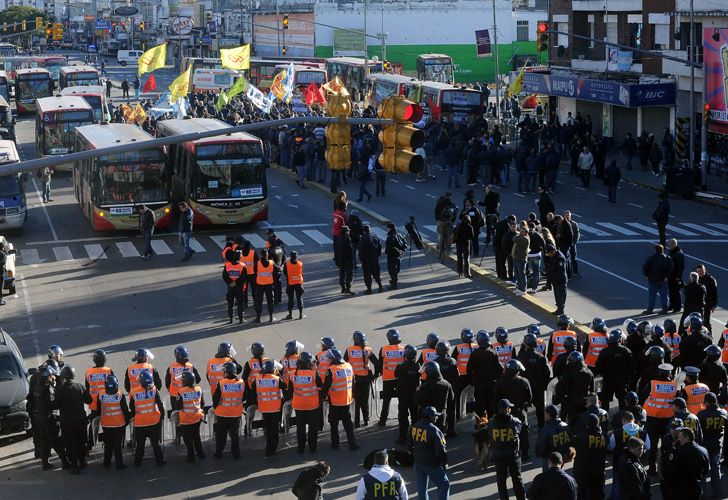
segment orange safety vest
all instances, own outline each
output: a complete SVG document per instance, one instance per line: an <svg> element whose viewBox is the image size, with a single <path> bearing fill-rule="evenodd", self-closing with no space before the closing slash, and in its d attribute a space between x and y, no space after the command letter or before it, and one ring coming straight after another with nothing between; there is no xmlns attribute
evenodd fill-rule
<svg viewBox="0 0 728 500"><path fill-rule="evenodd" d="M429 362L434 362L437 356L435 349L426 348L421 351L422 353L423 366ZM426 374L424 371L421 375L421 380L426 380Z"/></svg>
<svg viewBox="0 0 728 500"><path fill-rule="evenodd" d="M247 255L245 255L241 253L241 258L240 262L241 262L247 266L253 266L255 257L255 252L253 248L251 247Z"/></svg>
<svg viewBox="0 0 728 500"><path fill-rule="evenodd" d="M343 362L342 364L330 366L329 370L332 372L332 383L329 392L329 397L331 405L336 406L347 406L351 404L353 400L353 369L349 363Z"/></svg>
<svg viewBox="0 0 728 500"><path fill-rule="evenodd" d="M245 268L245 264L239 262L236 264L229 262L225 262L225 270L227 273L229 278L234 282L241 278L243 271Z"/></svg>
<svg viewBox="0 0 728 500"><path fill-rule="evenodd" d="M235 251L237 248L237 244L234 244L230 246L225 246L222 250L222 258L223 260L227 260L227 258L226 256L229 251Z"/></svg>
<svg viewBox="0 0 728 500"><path fill-rule="evenodd" d="M183 364L176 362L172 362L169 366L168 370L170 374L170 379L169 394L172 396L177 396L181 387L182 387L181 376L183 372L193 372L193 365L188 362Z"/></svg>
<svg viewBox="0 0 728 500"><path fill-rule="evenodd" d="M404 348L399 344L394 345L389 345L383 346L381 351L382 359L382 378L384 381L395 380L395 370L398 365L404 362Z"/></svg>
<svg viewBox="0 0 728 500"><path fill-rule="evenodd" d="M127 371L130 384L130 390L141 387L138 382L138 378L140 373L144 370L148 370L153 375L153 365L146 363L136 363L129 366Z"/></svg>
<svg viewBox="0 0 728 500"><path fill-rule="evenodd" d="M221 358L213 357L208 362L206 372L207 378L210 385L211 393L214 395L217 390L218 382L224 378L224 364L233 360L229 357Z"/></svg>
<svg viewBox="0 0 728 500"><path fill-rule="evenodd" d="M721 359L721 363L728 364L728 328L721 333L722 338L723 336L724 343L722 349Z"/></svg>
<svg viewBox="0 0 728 500"><path fill-rule="evenodd" d="M100 423L102 427L122 427L126 425L126 423L121 405L124 396L120 391L115 394L107 394L105 392L97 394L100 408Z"/></svg>
<svg viewBox="0 0 728 500"><path fill-rule="evenodd" d="M299 259L295 264L290 262L291 261L286 262L287 279L288 285L299 285L303 284L303 268L302 263Z"/></svg>
<svg viewBox="0 0 728 500"><path fill-rule="evenodd" d="M157 390L154 386L147 390L139 386L131 390L130 396L134 402L135 413L134 420L134 426L135 428L155 425L159 423L161 418L161 414L156 402Z"/></svg>
<svg viewBox="0 0 728 500"><path fill-rule="evenodd" d="M90 408L95 408L98 394L105 391L105 381L107 376L111 374L112 371L110 367L92 367L87 369L85 376L85 379L88 385L90 394L93 402L90 404Z"/></svg>
<svg viewBox="0 0 728 500"><path fill-rule="evenodd" d="M607 345L607 334L600 332L591 332L588 337L589 341L589 346L587 354L585 358L585 363L590 367L595 367L600 353Z"/></svg>
<svg viewBox="0 0 728 500"><path fill-rule="evenodd" d="M263 265L262 260L258 264L258 272L256 278L256 285L273 285L274 281L273 277L274 265L273 261L268 260L268 265Z"/></svg>
<svg viewBox="0 0 728 500"><path fill-rule="evenodd" d="M707 385L700 383L696 383L694 384L687 385L682 389L685 391L686 397L687 408L689 412L696 415L700 411L706 408L704 401L705 396L710 390Z"/></svg>
<svg viewBox="0 0 728 500"><path fill-rule="evenodd" d="M317 363L317 370L318 374L322 381L324 380L329 367L331 362L331 356L328 350L326 351L321 351L316 355Z"/></svg>
<svg viewBox="0 0 728 500"><path fill-rule="evenodd" d="M280 379L277 375L271 374L258 374L255 379L258 405L258 411L262 413L273 413L281 411L282 401L282 396L280 388Z"/></svg>
<svg viewBox="0 0 728 500"><path fill-rule="evenodd" d="M457 358L457 366L459 375L466 375L467 371L467 365L472 352L477 346L477 344L469 343L461 343L456 346Z"/></svg>
<svg viewBox="0 0 728 500"><path fill-rule="evenodd" d="M664 337L665 343L670 347L671 353L671 358L673 359L677 358L680 354L680 345L682 337L679 333L666 333Z"/></svg>
<svg viewBox="0 0 728 500"><path fill-rule="evenodd" d="M250 368L250 372L247 381L248 387L252 388L252 384L254 383L256 377L260 372L262 363L270 359L267 357L263 357L262 361L257 358L250 358L248 364Z"/></svg>
<svg viewBox="0 0 728 500"><path fill-rule="evenodd" d="M672 403L676 396L677 388L676 382L672 381L651 380L651 390L650 394L645 402L644 406L647 416L658 418L670 418L674 416L674 411L672 407Z"/></svg>
<svg viewBox="0 0 728 500"><path fill-rule="evenodd" d="M509 341L505 343L500 343L496 342L493 347L497 354L500 362L503 366L511 359L513 359L513 343Z"/></svg>
<svg viewBox="0 0 728 500"><path fill-rule="evenodd" d="M369 359L372 349L367 346L363 348L356 346L351 346L347 348L348 360L353 370L355 376L365 376L369 374Z"/></svg>
<svg viewBox="0 0 728 500"><path fill-rule="evenodd" d="M319 389L316 383L316 372L313 370L298 370L293 373L291 378L293 386L293 393L292 408L296 410L313 410L319 408L320 404L319 395Z"/></svg>
<svg viewBox="0 0 728 500"><path fill-rule="evenodd" d="M224 378L219 383L221 393L219 403L215 410L215 416L236 418L242 416L243 412L243 404L244 384L243 380L238 378L232 379Z"/></svg>
<svg viewBox="0 0 728 500"><path fill-rule="evenodd" d="M561 330L552 332L552 339L553 351L551 361L551 363L554 363L557 357L561 354L566 352L564 346L564 340L568 337L572 337L575 341L577 338L576 333L572 331L568 330Z"/></svg>
<svg viewBox="0 0 728 500"><path fill-rule="evenodd" d="M299 357L299 354L294 354L289 356L285 356L281 359L282 371L282 375L283 381L287 383L289 382L291 373L296 370Z"/></svg>
<svg viewBox="0 0 728 500"><path fill-rule="evenodd" d="M203 418L204 414L203 410L201 408L202 390L198 385L192 388L185 386L180 388L178 393L182 402L182 407L179 416L179 421L180 425L188 425L195 424Z"/></svg>

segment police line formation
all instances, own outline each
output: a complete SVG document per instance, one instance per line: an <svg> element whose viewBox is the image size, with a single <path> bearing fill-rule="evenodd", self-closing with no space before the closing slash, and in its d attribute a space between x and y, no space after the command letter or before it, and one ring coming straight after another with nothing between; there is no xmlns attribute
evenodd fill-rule
<svg viewBox="0 0 728 500"><path fill-rule="evenodd" d="M282 414L294 409L298 451L315 453L327 410L333 449L340 448L338 424L342 422L350 451L358 449L354 428L369 424L370 383L381 375L383 382L378 426L386 426L391 398L398 398L398 444L410 446L420 486L420 476L430 476L438 485L441 499L447 491L445 440L456 436L455 423L464 409L475 412L480 427L475 436L481 468L495 463L500 498L509 498L505 480L510 474L516 498L526 498L519 468L530 452L527 408L534 406L539 430L534 453L543 459L545 472L559 467L559 461L574 461L575 482L563 473L557 479L597 498L604 498L606 452L613 453L613 498L649 498L648 473L639 460L645 448L650 475L658 475L664 498L699 498L702 479L709 473L714 496L721 497L720 464L725 457L728 414L721 406L728 406L728 324L715 346L698 312L686 317L684 337L670 318L662 325L626 320L625 328L608 331L603 319L594 318L591 332L581 341L567 315L558 316L556 329L544 340L538 325L530 325L517 353L506 329L499 326L494 333L464 329L455 347L434 333L427 334L424 346L404 345L398 331L390 329L377 357L361 331L354 332L351 345L341 352L332 337L323 337L317 355L304 351L301 343L291 339L280 362L266 356L263 344L252 343L250 359L241 366L231 343L221 343L204 370L213 400L209 407L204 400L200 375L184 345L174 349L175 360L166 370L164 384L170 394L168 413L161 397L162 381L148 349L138 349L124 373L124 393L101 348L93 353L94 366L85 370L85 385L77 383L75 369L63 362L63 350L55 344L49 348L48 358L31 378L28 408L33 420L34 448L44 470L51 469L51 448L60 457L64 469L81 473L98 428L103 431L103 467L110 467L113 455L117 469L124 469L122 449L130 425L135 465L140 465L149 438L157 465L164 465L161 422L167 414L185 445L189 463L205 457L200 436L200 423L214 418L215 457L220 459L230 436L232 458L240 459L239 432L242 416L252 419L262 413L266 457L277 452ZM692 469L669 474L686 445L695 455ZM608 409L615 396L619 410L609 419ZM531 488L540 489L549 476L538 476ZM545 400L549 383L555 384L551 405ZM602 377L601 392L595 393L595 375ZM674 376L682 367L685 381L679 385ZM442 467L442 474L434 474L431 467ZM437 451L432 446L433 440L443 444ZM630 496L628 490L644 493Z"/></svg>

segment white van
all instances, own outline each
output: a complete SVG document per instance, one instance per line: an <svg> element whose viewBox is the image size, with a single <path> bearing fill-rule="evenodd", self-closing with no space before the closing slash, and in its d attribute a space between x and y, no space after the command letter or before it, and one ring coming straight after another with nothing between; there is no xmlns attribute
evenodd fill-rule
<svg viewBox="0 0 728 500"><path fill-rule="evenodd" d="M138 65L138 60L142 55L144 51L134 50L118 50L117 55L117 62L122 66L126 66L127 64Z"/></svg>

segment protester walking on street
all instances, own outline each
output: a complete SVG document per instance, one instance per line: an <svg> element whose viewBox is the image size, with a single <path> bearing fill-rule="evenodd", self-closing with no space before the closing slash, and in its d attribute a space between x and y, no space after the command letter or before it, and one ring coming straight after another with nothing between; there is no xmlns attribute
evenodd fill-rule
<svg viewBox="0 0 728 500"><path fill-rule="evenodd" d="M659 293L662 306L661 314L667 314L669 311L669 304L668 289L667 285L669 278L673 271L673 263L669 256L664 255L664 248L662 244L655 245L655 254L649 257L645 262L643 266L643 275L647 278L648 284L648 303L647 307L641 314L652 314L655 306L656 295Z"/></svg>
<svg viewBox="0 0 728 500"><path fill-rule="evenodd" d="M629 170L632 170L632 159L636 152L637 148L637 144L634 138L631 133L627 133L622 145L622 154L627 160L626 168ZM615 164L616 164L616 160L613 160Z"/></svg>
<svg viewBox="0 0 728 500"><path fill-rule="evenodd" d="M659 243L664 247L666 244L666 226L669 222L670 210L670 205L668 199L668 195L666 192L662 192L658 197L658 202L656 207L652 214L652 217L656 224L659 234Z"/></svg>
<svg viewBox="0 0 728 500"><path fill-rule="evenodd" d="M182 201L178 204L180 212L178 231L179 230L180 243L184 250L184 255L181 261L186 261L190 259L195 252L190 246L191 235L193 228L193 219L194 215L190 206L186 202Z"/></svg>
<svg viewBox="0 0 728 500"><path fill-rule="evenodd" d="M42 184L42 198L44 203L52 202L53 200L51 197L51 181L53 173L53 169L50 167L45 167L38 175Z"/></svg>
<svg viewBox="0 0 728 500"><path fill-rule="evenodd" d="M695 272L697 272L699 277L699 283L704 286L706 290L705 307L702 315L704 326L712 333L711 317L718 304L718 286L717 281L707 270L704 264L700 264L695 267Z"/></svg>
<svg viewBox="0 0 728 500"><path fill-rule="evenodd" d="M567 285L568 281L566 265L566 260L563 254L555 248L551 243L546 246L546 254L549 258L547 271L553 291L556 305L556 309L551 314L558 315L564 314L565 305L567 294Z"/></svg>
<svg viewBox="0 0 728 500"><path fill-rule="evenodd" d="M527 268L530 240L526 221L521 221L518 230L518 234L514 238L511 253L516 281L516 295L520 296L526 294L527 284Z"/></svg>
<svg viewBox="0 0 728 500"><path fill-rule="evenodd" d="M678 241L674 238L667 241L667 247L669 251L669 256L673 263L673 269L668 282L668 289L670 305L672 313L679 313L682 308L682 304L680 291L683 286L683 275L685 268L685 257L683 251L678 245Z"/></svg>
<svg viewBox="0 0 728 500"><path fill-rule="evenodd" d="M453 234L453 240L456 246L457 256L457 269L458 277L471 277L470 268L470 246L474 233L469 215L463 214L461 217L461 221L457 226Z"/></svg>
<svg viewBox="0 0 728 500"><path fill-rule="evenodd" d="M588 146L584 146L583 150L580 154L578 158L578 164L579 174L582 182L582 186L585 190L589 188L591 173L592 169L594 165L594 158Z"/></svg>
<svg viewBox="0 0 728 500"><path fill-rule="evenodd" d="M155 220L155 215L153 211L144 204L141 204L137 206L139 228L144 240L144 250L142 256L143 260L148 260L154 253L151 244L152 237L154 232Z"/></svg>
<svg viewBox="0 0 728 500"><path fill-rule="evenodd" d="M616 160L612 160L605 170L604 177L604 183L607 187L608 202L612 203L616 203L616 197L619 183L621 180L621 171Z"/></svg>

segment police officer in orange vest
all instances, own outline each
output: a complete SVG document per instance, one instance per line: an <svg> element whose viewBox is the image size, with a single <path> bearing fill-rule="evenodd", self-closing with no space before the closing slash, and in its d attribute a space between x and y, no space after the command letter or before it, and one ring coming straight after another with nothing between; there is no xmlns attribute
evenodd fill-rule
<svg viewBox="0 0 728 500"><path fill-rule="evenodd" d="M126 391L130 393L132 389L139 386L139 376L142 371L148 371L153 378L153 383L157 390L161 390L162 386L162 382L157 370L153 366L150 361L154 360L154 355L147 349L138 349L132 359L133 364L128 367L125 374L124 386Z"/></svg>
<svg viewBox="0 0 728 500"><path fill-rule="evenodd" d="M284 355L280 362L282 367L281 374L281 378L287 387L283 392L283 400L287 401L291 399L293 395L293 389L290 382L292 373L296 370L298 361L300 358L300 352L305 348L303 344L294 339L286 343Z"/></svg>
<svg viewBox="0 0 728 500"><path fill-rule="evenodd" d="M295 296L299 313L299 320L305 317L303 313L303 305L302 296L304 292L303 264L298 258L298 252L294 250L290 254L290 260L286 262L283 271L287 281L286 293L288 297L288 314L285 319L293 319L293 300Z"/></svg>
<svg viewBox="0 0 728 500"><path fill-rule="evenodd" d="M576 352L578 345L576 339L571 337L566 337L563 342L563 352L560 353L552 364L553 377L559 379L563 376L567 368L567 361L571 353Z"/></svg>
<svg viewBox="0 0 728 500"><path fill-rule="evenodd" d="M274 309L274 299L273 295L274 275L276 267L274 261L269 259L268 252L265 248L260 251L260 259L255 265L256 284L255 288L254 303L256 315L255 323L261 323L261 318L263 303L263 297L265 294L270 324L274 321L273 313Z"/></svg>
<svg viewBox="0 0 728 500"><path fill-rule="evenodd" d="M685 386L677 393L680 397L684 398L687 404L687 410L691 413L695 415L706 407L704 400L705 396L710 390L706 384L698 382L698 378L700 374L700 369L692 366L688 366L684 368L685 374Z"/></svg>
<svg viewBox="0 0 728 500"><path fill-rule="evenodd" d="M237 303L237 313L239 325L244 322L244 314L246 305L244 299L244 291L246 287L246 265L240 262L240 253L238 250L228 251L229 260L225 262L221 277L227 286L226 297L229 322L231 325L233 321L233 306Z"/></svg>
<svg viewBox="0 0 728 500"><path fill-rule="evenodd" d="M379 422L379 426L386 426L391 399L396 395L397 382L395 372L398 365L404 362L404 348L401 344L401 340L399 332L395 329L389 329L386 334L388 345L383 346L380 350L379 355L380 364L379 369L382 376L382 398Z"/></svg>
<svg viewBox="0 0 728 500"><path fill-rule="evenodd" d="M113 375L113 370L109 367L105 366L106 360L106 352L102 349L98 349L94 351L92 360L95 366L87 369L85 376L85 387L92 399L92 403L88 406L91 411L88 417L89 424L99 415L97 411L97 398L98 394L104 391L105 381L109 375ZM93 436L92 427L90 424L88 429L89 435L88 443L90 450L93 446Z"/></svg>
<svg viewBox="0 0 728 500"><path fill-rule="evenodd" d="M298 453L304 453L307 440L310 453L316 453L319 428L321 417L321 397L319 389L322 383L313 365L313 357L311 353L303 351L300 355L296 368L291 374L289 386L293 392L292 406L295 411L297 434Z"/></svg>
<svg viewBox="0 0 728 500"><path fill-rule="evenodd" d="M181 435L184 441L187 451L187 462L191 463L195 462L195 453L199 459L205 458L200 435L200 426L205 414L202 408L204 407L204 397L201 388L195 384L199 383L199 376L195 377L191 371L183 371L180 376L181 384L177 392L176 400L178 399L180 408L179 419Z"/></svg>
<svg viewBox="0 0 728 500"><path fill-rule="evenodd" d="M191 372L196 383L200 383L201 378L196 368L189 361L189 353L187 349L183 344L175 348L174 353L175 361L170 364L165 374L165 385L170 395L170 405L171 411L182 409L182 401L177 397L180 389L183 385L181 375L186 372Z"/></svg>
<svg viewBox="0 0 728 500"><path fill-rule="evenodd" d="M601 351L607 346L607 331L605 321L601 318L595 317L592 322L591 326L592 332L590 332L584 344L582 351L587 367L594 372L597 360Z"/></svg>
<svg viewBox="0 0 728 500"><path fill-rule="evenodd" d="M339 438L338 423L342 423L347 436L349 450L353 451L359 448L355 440L353 425L350 412L351 404L353 400L353 370L350 364L345 361L341 352L334 347L330 351L331 361L322 386L322 393L324 397L328 397L330 403L329 412L329 421L331 428L331 449L339 449Z"/></svg>
<svg viewBox="0 0 728 500"><path fill-rule="evenodd" d="M146 438L150 440L157 465L161 466L166 463L163 459L163 454L161 446L161 421L164 416L164 406L151 373L147 370L143 370L138 377L138 384L130 392L130 412L134 423L135 449L134 460L135 466L140 466L145 452Z"/></svg>
<svg viewBox="0 0 728 500"><path fill-rule="evenodd" d="M498 355L499 361L504 367L509 360L515 359L516 355L513 343L509 339L509 333L507 329L501 326L498 326L495 331L496 342L492 346Z"/></svg>
<svg viewBox="0 0 728 500"><path fill-rule="evenodd" d="M418 359L418 363L422 366L429 362L433 362L437 356L435 348L440 339L439 334L432 332L427 335L425 344L427 346L420 351L420 355ZM423 371L422 376L422 380L425 380L425 375Z"/></svg>
<svg viewBox="0 0 728 500"><path fill-rule="evenodd" d="M286 263L286 257L284 243L275 233L274 229L271 228L267 230L266 248L269 256L275 266L273 275L274 279L273 287L275 304L280 304L282 300L282 296L281 275L283 271L283 268Z"/></svg>
<svg viewBox="0 0 728 500"><path fill-rule="evenodd" d="M104 468L110 468L112 453L114 456L117 470L121 470L126 467L123 462L122 448L126 427L131 417L126 398L119 390L118 379L113 375L108 375L104 382L104 391L98 394L94 409L100 416L100 424L103 431L104 449L104 455L103 464Z"/></svg>
<svg viewBox="0 0 728 500"><path fill-rule="evenodd" d="M355 331L353 335L353 345L348 347L344 354L344 360L350 364L353 370L354 376L353 388L354 406L354 425L356 428L360 427L360 412L361 414L364 426L369 426L369 407L370 383L379 376L379 362L376 356L370 347L366 345L366 335L360 331ZM374 367L374 374L370 368L370 362Z"/></svg>
<svg viewBox="0 0 728 500"><path fill-rule="evenodd" d="M565 352L564 347L564 340L570 337L577 341L577 350L579 347L579 343L575 332L571 329L573 322L569 316L565 314L560 314L557 319L557 326L559 329L553 332L550 337L547 349L547 357L553 364L559 355Z"/></svg>
<svg viewBox="0 0 728 500"><path fill-rule="evenodd" d="M206 377L210 386L211 395L215 393L218 387L218 382L224 378L224 367L225 363L230 362L235 365L235 373L240 374L244 368L234 359L236 352L232 344L225 342L219 344L217 353L207 362Z"/></svg>
<svg viewBox="0 0 728 500"><path fill-rule="evenodd" d="M250 346L251 357L244 366L243 370L242 379L246 382L245 395L246 408L257 403L255 397L255 393L251 391L255 378L262 368L263 363L269 359L269 358L265 356L265 348L263 344L255 342Z"/></svg>
<svg viewBox="0 0 728 500"><path fill-rule="evenodd" d="M663 327L665 334L663 339L670 349L671 363L676 368L682 366L680 355L680 345L682 337L678 332L678 328L676 323L672 318L667 318L663 323Z"/></svg>
<svg viewBox="0 0 728 500"><path fill-rule="evenodd" d="M320 344L321 350L317 353L315 362L318 375L322 381L326 378L327 371L331 361L331 350L336 348L334 340L330 337L323 337Z"/></svg>
<svg viewBox="0 0 728 500"><path fill-rule="evenodd" d="M272 456L276 454L279 442L282 402L282 391L286 386L285 382L277 375L276 363L272 360L267 359L263 364L260 372L255 377L251 389L258 402L258 412L262 413L263 418L264 432L266 443L265 456Z"/></svg>
<svg viewBox="0 0 728 500"><path fill-rule="evenodd" d="M215 431L216 446L214 458L222 458L222 453L226 445L228 434L231 440L231 452L234 459L240 459L239 431L243 407L244 390L245 382L236 376L237 365L232 362L226 362L224 366L224 378L218 382L218 388L213 394L213 405L216 420Z"/></svg>
<svg viewBox="0 0 728 500"><path fill-rule="evenodd" d="M241 252L240 262L244 264L246 268L246 276L245 274L246 285L243 289L243 303L245 308L247 308L249 303L248 298L248 293L255 301L256 276L255 271L258 260L258 256L254 249L249 241L244 240L238 248Z"/></svg>
<svg viewBox="0 0 728 500"><path fill-rule="evenodd" d="M667 426L674 413L672 403L676 396L677 390L677 384L672 379L671 375L673 368L670 364L662 363L658 368L658 374L650 383L645 385L640 397L647 415L646 429L650 438L652 445L649 451L649 460L650 470L653 475L656 471L655 467L657 448L657 443L667 431Z"/></svg>
<svg viewBox="0 0 728 500"><path fill-rule="evenodd" d="M226 236L225 244L222 250L222 258L223 262L228 261L230 256L229 252L231 252L237 249L237 245L235 243L235 237L231 235Z"/></svg>
<svg viewBox="0 0 728 500"><path fill-rule="evenodd" d="M470 385L470 380L467 374L467 364L472 352L478 346L473 342L474 334L471 329L467 328L461 330L460 338L461 342L454 347L450 356L456 360L459 377L453 387L455 394L455 418L459 419L461 414L460 401L463 390Z"/></svg>

